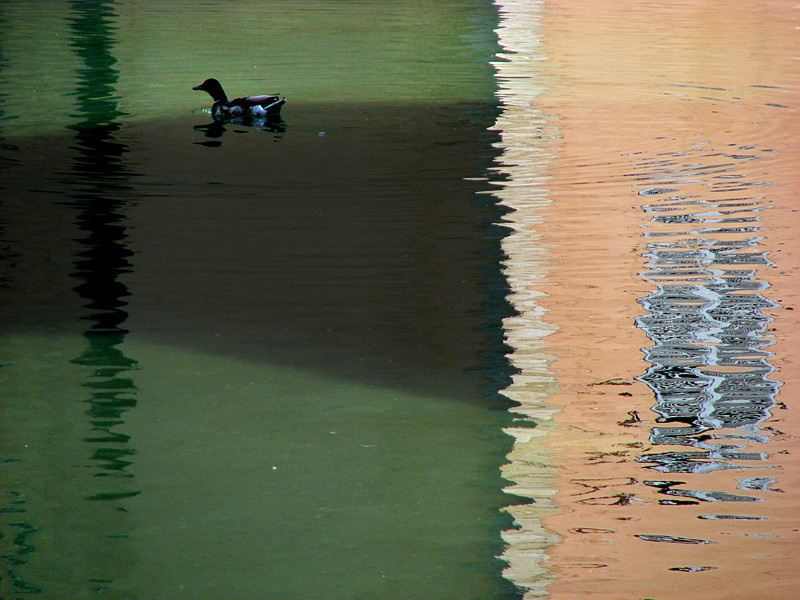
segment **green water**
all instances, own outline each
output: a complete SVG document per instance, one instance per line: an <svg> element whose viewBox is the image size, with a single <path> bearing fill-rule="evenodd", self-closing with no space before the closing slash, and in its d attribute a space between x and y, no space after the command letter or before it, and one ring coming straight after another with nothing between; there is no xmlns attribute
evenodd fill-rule
<svg viewBox="0 0 800 600"><path fill-rule="evenodd" d="M503 493L498 469L509 444L500 431L506 413L497 393L508 371L500 344L505 287L499 273L498 212L476 182L491 164L494 83L488 63L496 49L494 8L483 2L150 3L152 2L0 2L0 328L2 598L506 598L516 594L500 576ZM290 99L281 123L265 127L210 124L207 97L190 89L209 75L219 77L232 95L279 91Z"/></svg>
<svg viewBox="0 0 800 600"><path fill-rule="evenodd" d="M189 89L211 75L221 80L230 96L279 92L292 103L321 102L327 103L398 102L419 104L421 110L432 104L457 101L492 102L494 88L489 60L498 49L493 31L497 18L491 3L476 0L412 3L396 0L331 0L312 2L272 1L202 2L125 2L25 0L0 4L0 18L5 23L2 33L2 100L6 116L13 116L13 133L55 130L78 118L75 103L81 99L80 86L85 86L100 112L113 108L120 116L119 122L180 115L210 104L206 95Z"/></svg>

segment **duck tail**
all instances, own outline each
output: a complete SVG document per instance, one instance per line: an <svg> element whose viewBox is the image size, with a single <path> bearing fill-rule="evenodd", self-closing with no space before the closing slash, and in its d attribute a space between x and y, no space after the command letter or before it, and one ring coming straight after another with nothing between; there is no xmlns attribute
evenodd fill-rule
<svg viewBox="0 0 800 600"><path fill-rule="evenodd" d="M283 106L288 102L286 98L282 98L264 107L268 114L277 114Z"/></svg>

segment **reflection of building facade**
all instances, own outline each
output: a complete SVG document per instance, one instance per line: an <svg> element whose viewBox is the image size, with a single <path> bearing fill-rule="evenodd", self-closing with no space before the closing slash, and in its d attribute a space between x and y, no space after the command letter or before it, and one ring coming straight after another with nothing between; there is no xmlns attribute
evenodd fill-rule
<svg viewBox="0 0 800 600"><path fill-rule="evenodd" d="M503 394L520 405L511 410L520 417L515 425L504 430L515 440L502 474L511 484L508 491L529 501L506 509L514 519L515 528L502 533L507 546L503 558L509 563L504 575L530 595L545 594L549 576L544 565L547 550L558 538L543 528L540 519L555 509L550 499L554 492L551 485L552 467L542 440L553 409L545 402L557 385L548 365L553 358L541 349L542 339L557 328L545 321L544 312L538 302L543 294L538 288L547 274L547 255L539 240L538 228L543 224L540 209L549 203L543 168L549 160L549 145L552 141L551 127L535 102L544 90L538 76L538 66L542 58L538 33L542 8L541 3L498 2L501 21L497 32L502 51L495 65L502 111L494 127L499 134L502 153L497 159L498 188L494 193L501 204L511 210L503 219L510 232L503 240L504 268L510 291L509 299L518 313L503 322L507 343L512 349L509 359L517 372Z"/></svg>
<svg viewBox="0 0 800 600"><path fill-rule="evenodd" d="M796 19L779 3L740 2L724 19L713 20L711 4L696 2L638 7L569 2L501 2L500 39L510 51L496 67L505 110L498 126L503 142L498 196L510 207L506 270L519 316L506 321L512 361L521 371L507 393L537 426L510 428L516 442L505 471L511 490L535 501L512 509L519 531L507 532L509 577L531 597L661 597L681 586L688 595L778 597L796 584L796 575L769 557L791 553L790 487L797 480L790 446L799 426L791 410L782 410L797 382L791 341L797 286L789 283L797 244L789 239L797 217L788 198L798 189L792 163L798 148L787 132L796 130L796 61L786 52ZM547 142L541 114L552 115L559 137ZM525 92L536 85L549 88L537 96ZM763 577L779 568L784 578ZM684 573L702 573L695 582Z"/></svg>
<svg viewBox="0 0 800 600"><path fill-rule="evenodd" d="M766 459L763 453L742 450L749 444L769 441L757 426L769 417L780 383L769 377L773 369L767 361L772 354L764 348L773 342L765 330L771 320L763 311L776 305L760 293L770 286L759 278L759 268L770 264L760 240L759 216L766 207L764 195L753 195L751 191L769 185L747 173L748 166L757 166L766 155L751 147L728 153L700 145L686 153L641 158L633 177L639 186L648 186L638 193L655 200L642 208L652 216L653 230L646 233L648 269L642 276L658 288L640 302L649 312L636 321L655 344L644 351L652 365L641 379L654 391L659 425L652 429L652 444L694 446L701 451L683 452L651 452L639 459L658 471L703 473L718 470L748 468L752 462Z"/></svg>

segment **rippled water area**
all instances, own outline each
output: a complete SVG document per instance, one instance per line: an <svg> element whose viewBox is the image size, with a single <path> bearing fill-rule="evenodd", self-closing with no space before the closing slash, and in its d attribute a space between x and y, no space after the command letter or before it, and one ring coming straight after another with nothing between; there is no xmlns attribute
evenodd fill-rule
<svg viewBox="0 0 800 600"><path fill-rule="evenodd" d="M596 3L553 0L542 2L499 1L501 54L496 64L502 111L496 126L501 136L494 180L497 198L509 208L504 266L517 314L504 321L516 373L505 393L519 403L516 423L507 429L515 443L503 471L512 491L532 501L509 506L516 527L505 531L507 574L531 598L788 598L797 595L800 491L797 402L799 192L800 6L785 2Z"/></svg>
<svg viewBox="0 0 800 600"><path fill-rule="evenodd" d="M497 11L490 3L468 0L416 3L393 1L236 2L40 1L0 2L0 531L1 598L242 599L508 598L517 592L503 574L501 530L512 526L499 468L511 444L501 427L510 421L509 402L498 393L509 371L502 347L501 318L509 313L499 262L499 208L494 197L480 194L497 148L495 78ZM216 123L208 94L191 89L209 77L219 78L230 97L276 93L289 99L279 120Z"/></svg>
<svg viewBox="0 0 800 600"><path fill-rule="evenodd" d="M797 415L800 251L800 6L783 0L627 2L561 0L289 1L20 0L0 3L0 568L0 599L506 599L786 599L800 586L800 419ZM230 97L273 93L289 99L279 118L224 121L212 119L208 94L191 89L210 76L220 79Z"/></svg>

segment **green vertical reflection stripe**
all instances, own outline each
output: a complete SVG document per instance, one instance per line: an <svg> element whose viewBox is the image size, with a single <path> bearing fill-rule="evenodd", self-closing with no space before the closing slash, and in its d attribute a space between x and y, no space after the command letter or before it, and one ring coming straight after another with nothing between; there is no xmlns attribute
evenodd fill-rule
<svg viewBox="0 0 800 600"><path fill-rule="evenodd" d="M78 127L94 126L111 123L124 113L119 110L115 89L119 78L119 73L115 66L117 62L112 53L114 42L112 37L114 13L109 3L97 0L77 0L70 3L74 16L70 18L71 45L83 62L83 66L78 69L78 87L75 93L77 97L78 118L82 119Z"/></svg>

